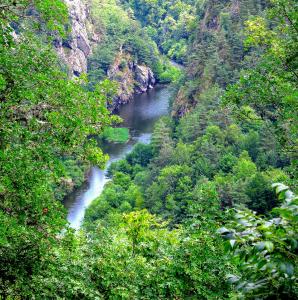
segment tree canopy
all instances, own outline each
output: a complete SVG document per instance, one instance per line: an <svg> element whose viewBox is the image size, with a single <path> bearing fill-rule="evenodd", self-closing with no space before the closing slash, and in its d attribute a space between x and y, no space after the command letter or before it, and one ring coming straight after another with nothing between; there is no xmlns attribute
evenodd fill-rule
<svg viewBox="0 0 298 300"><path fill-rule="evenodd" d="M298 15L296 2L292 0L160 1L138 1L90 0L89 7L94 24L102 31L102 38L89 58L89 73L78 78L68 78L52 45L52 38L58 35L63 39L67 33L68 11L63 0L2 0L0 7L0 299L269 299L297 299L297 234L297 65ZM171 105L172 113L156 122L149 145L137 144L127 156L111 164L107 172L108 180L100 196L88 207L82 227L77 232L69 228L61 200L69 190L65 187L70 179L77 187L84 182L84 173L94 164L104 169L108 156L98 147L98 136L109 140L115 131L123 141L128 140L128 129L110 127L120 120L108 110L108 99L116 87L107 80L107 72L119 52L124 51L129 59L152 67L161 83L173 82L176 93ZM182 69L171 67L162 55L184 64Z"/></svg>

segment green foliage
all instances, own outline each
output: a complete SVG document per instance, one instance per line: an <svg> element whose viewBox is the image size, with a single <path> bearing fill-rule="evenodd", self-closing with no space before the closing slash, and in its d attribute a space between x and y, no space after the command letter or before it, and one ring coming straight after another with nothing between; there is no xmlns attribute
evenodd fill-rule
<svg viewBox="0 0 298 300"><path fill-rule="evenodd" d="M94 263L92 270L101 276L95 278L99 291L103 294L104 298L145 299L151 298L156 299L164 299L182 297L189 295L194 298L219 299L228 293L228 289L222 289L222 277L226 274L225 262L222 255L222 247L218 245L219 239L214 240L207 235L194 224L193 229L188 231L180 229L168 230L166 224L144 210L122 215L114 227L105 227L99 224L96 231L91 233L93 237L91 244L92 254ZM222 263L217 264L219 258ZM204 243L204 247L199 246Z"/></svg>
<svg viewBox="0 0 298 300"><path fill-rule="evenodd" d="M263 174L257 173L253 177L248 184L245 192L248 196L250 200L247 204L248 207L254 211L263 214L270 211L274 207L278 204L277 199L274 194L271 188L270 182Z"/></svg>
<svg viewBox="0 0 298 300"><path fill-rule="evenodd" d="M116 128L110 127L106 127L108 128L105 128L100 136L103 139L109 142L120 143L126 143L129 139L129 132L128 128L122 128L114 127Z"/></svg>
<svg viewBox="0 0 298 300"><path fill-rule="evenodd" d="M179 0L171 1L155 1L123 0L122 3L127 7L133 9L134 15L141 23L145 27L148 34L157 44L168 57L180 63L185 62L186 58L187 42L195 25L194 8L193 6L196 1L183 1Z"/></svg>
<svg viewBox="0 0 298 300"><path fill-rule="evenodd" d="M35 23L39 19L39 33L46 30L52 34L63 31L66 9L60 1L5 1L0 4L0 265L0 298L9 299L296 299L298 295L297 280L297 197L284 184L275 184L278 196L272 192L271 183L282 181L291 185L297 178L295 157L296 125L297 13L293 0L272 1L270 8L263 15L264 1L254 0L232 1L121 1L123 7L115 0L92 0L91 13L95 25L102 33L102 44L94 50L89 60L89 85L85 77L70 81L59 68L59 64L45 38L37 38ZM120 119L109 115L106 98L113 95L116 86L106 80L97 86L117 58L121 70L128 68L130 60L151 66L161 83L172 81L181 87L173 106L175 118L165 117L156 122L150 145L138 144L124 159L111 164L108 171L109 180L100 196L88 208L82 230L76 233L66 228L65 212L59 201L67 191L81 184L90 163L104 166L107 157L90 137L101 134L105 139L125 142L128 138L128 129L110 127ZM169 57L181 62L188 60L186 75L158 55L157 45ZM12 26L18 27L18 39L12 38ZM27 23L20 16L24 11L31 17ZM226 90L227 84L238 82ZM244 32L248 38L243 46ZM221 233L226 240L222 240L217 232Z"/></svg>
<svg viewBox="0 0 298 300"><path fill-rule="evenodd" d="M293 299L297 298L298 289L297 284L297 206L298 198L290 191L288 187L282 184L275 184L276 191L282 204L281 206L273 209L272 214L275 217L270 219L260 217L248 210L236 210L235 219L227 225L231 230L224 228L220 230L223 236L228 238L227 245L227 250L230 254L234 263L240 272L240 275L230 275L229 279L236 287L239 292L239 299L254 299L257 297L261 299L282 298Z"/></svg>
<svg viewBox="0 0 298 300"><path fill-rule="evenodd" d="M23 21L23 17L25 14L27 18L30 18L30 22L27 22L26 25L30 24L31 28L37 27L39 30L43 29L54 33L65 34L64 26L67 22L68 13L66 4L59 0L17 0L13 1L9 0L2 0L0 8L0 44L2 45L11 46L14 42L12 36L13 29L11 26L11 22L16 22ZM18 31L23 29L22 23ZM34 9L34 13L32 13L32 9Z"/></svg>
<svg viewBox="0 0 298 300"><path fill-rule="evenodd" d="M279 185L278 190L279 198L272 192L271 184L280 180L291 183L297 178L293 170L295 163L293 152L284 152L288 143L279 143L282 133L274 129L280 126L286 131L285 137L289 143L295 140L295 106L292 102L294 98L296 83L293 79L294 57L287 72L280 62L289 57L284 49L293 51L295 31L290 21L294 19L292 8L284 10L290 3L275 1L269 11L276 19L263 22L261 18L244 23L252 15L256 15L263 10L264 1L196 1L196 20L199 25L191 37L182 37L185 41L191 38L191 42L188 46L189 61L185 77L178 82L183 84L174 103L174 115L184 117L175 119L163 118L156 123L150 146L139 146L125 159L112 165L109 171L112 180L106 187L102 195L88 211L85 225L91 237L98 231L113 230L118 233L123 211L126 221L124 228L128 228L124 249L132 254L134 262L129 261L129 266L142 257L152 266L158 256L162 270L155 268L155 275L161 284L151 281L148 288L146 279L137 277L145 273L152 274L144 263L135 273L135 278L127 273L124 281L112 259L113 274L117 274L117 287L121 286L122 297L143 299L138 294L141 288L144 298L243 299L297 299L296 269L297 235L296 198L285 186ZM134 9L135 15L147 27L147 31L170 56L179 48L169 36L175 32L173 26L183 11L176 10L178 2L172 3L173 7L166 11L168 1L122 1ZM143 208L167 221L167 226L178 234L172 248L160 248L157 256L151 238L156 236L149 231L169 230L164 227L156 229L156 220L146 212ZM282 15L290 13L283 37L279 23L285 24L276 12L280 10ZM250 35L247 42L254 46L247 50L242 44L245 25ZM222 228L220 232L229 240L225 242L219 240L215 231L224 224L231 229ZM231 220L232 213L222 214L228 206L237 211L236 222ZM125 240L118 237L110 240L110 244L118 245ZM240 76L239 83L225 91L228 84L236 82ZM279 38L286 40L286 46L279 47ZM109 248L109 257L116 252L114 248ZM164 71L162 65L158 65L159 75ZM278 202L284 200L284 204L278 209ZM107 289L117 293L110 284ZM277 58L270 66L269 59ZM123 288L123 281L127 282L127 288ZM166 264L163 259L167 258L171 257ZM240 73L241 68L249 70ZM129 259L125 255L122 262ZM162 25L163 35L159 32ZM177 43L184 44L177 38ZM109 272L105 268L102 273Z"/></svg>
<svg viewBox="0 0 298 300"><path fill-rule="evenodd" d="M173 216L177 218L182 218L185 214L186 204L188 200L188 195L190 192L191 186L190 169L186 166L172 165L174 166L168 166L161 170L160 176L157 179L148 189L146 192L146 197L145 206L155 213L163 214Z"/></svg>
<svg viewBox="0 0 298 300"><path fill-rule="evenodd" d="M164 71L159 74L158 78L161 84L162 83L174 83L178 82L182 75L182 71L176 67L174 66L169 65L164 68Z"/></svg>
<svg viewBox="0 0 298 300"><path fill-rule="evenodd" d="M50 46L44 43L27 30L20 31L18 38L8 44L6 38L2 39L0 45L0 71L1 75L0 104L0 169L1 203L0 207L1 229L0 247L1 283L0 295L4 297L18 297L14 293L24 281L29 281L32 276L47 265L47 257L58 242L58 236L66 224L65 211L60 202L55 200L54 187L60 186L65 169L61 163L61 157L75 156L83 162L91 161L103 166L107 158L88 136L100 133L102 127L109 125L112 121L106 108L106 99L103 87L98 86L92 94L84 88L84 77L77 81L68 80L66 74L60 71L58 61ZM65 17L65 5L58 1L32 1L51 29L58 29L58 23ZM9 31L9 22L18 20L20 11L26 10L31 2L23 1L19 4L17 0L15 5L9 2L1 4L1 23L0 28ZM3 19L2 8L7 14Z"/></svg>
<svg viewBox="0 0 298 300"><path fill-rule="evenodd" d="M93 19L98 30L103 34L100 45L97 46L88 60L88 75L91 82L91 86L104 79L108 74L110 68L116 60L118 55L124 53L129 55L130 63L144 64L150 67L156 75L157 79L160 80L160 67L164 70L171 71L172 75L168 74L167 81L175 80L179 75L175 69L171 69L162 62L156 43L152 40L148 34L133 17L130 13L122 8L116 0L107 0L103 1L95 0L91 0L91 11ZM128 62L122 61L120 68L126 67Z"/></svg>
<svg viewBox="0 0 298 300"><path fill-rule="evenodd" d="M297 45L297 21L298 15L293 1L272 1L272 7L267 11L266 18L258 17L246 22L246 32L247 36L246 43L247 47L260 47L264 48L264 54L256 67L244 73L237 84L230 87L224 99L226 103L231 104L234 108L248 105L255 109L259 117L269 122L272 130L278 137L280 143L291 151L297 151L297 114L294 113L297 111L297 57L296 53ZM276 26L271 27L271 24L275 19L279 20Z"/></svg>
<svg viewBox="0 0 298 300"><path fill-rule="evenodd" d="M183 88L183 98L178 107L174 107L176 115L182 115L198 103L200 103L200 95L206 91L211 89L216 85L224 90L228 84L233 83L238 79L241 68L249 68L253 67L262 49L254 49L248 52L243 45L245 21L253 15L261 14L265 5L264 1L260 0L246 0L235 2L230 0L226 1L196 1L194 16L195 18L193 24L198 24L192 28L186 53L186 83Z"/></svg>
<svg viewBox="0 0 298 300"><path fill-rule="evenodd" d="M151 145L140 144L140 143L134 147L133 151L126 156L126 159L129 164L133 166L135 165L139 165L143 167L146 167L149 163L150 161L153 157L153 150Z"/></svg>
<svg viewBox="0 0 298 300"><path fill-rule="evenodd" d="M55 199L62 201L64 197L75 189L81 187L85 180L85 175L90 167L90 164L87 162L80 162L73 157L67 157L64 159L62 159L61 166L61 170L64 174L54 186Z"/></svg>
<svg viewBox="0 0 298 300"><path fill-rule="evenodd" d="M111 177L112 177L115 172L120 172L126 174L131 174L132 172L132 166L124 159L125 160L121 160L111 163L111 164L108 169L108 176Z"/></svg>

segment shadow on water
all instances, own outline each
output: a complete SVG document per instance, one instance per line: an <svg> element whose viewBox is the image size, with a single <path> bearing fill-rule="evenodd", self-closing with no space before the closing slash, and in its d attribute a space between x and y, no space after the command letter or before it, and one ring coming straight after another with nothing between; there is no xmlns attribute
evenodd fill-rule
<svg viewBox="0 0 298 300"><path fill-rule="evenodd" d="M104 143L102 147L105 153L109 154L110 158L108 162L105 170L101 170L97 167L92 167L89 173L86 183L80 188L66 197L64 201L64 205L68 210L68 216L67 218L72 228L78 229L83 221L86 209L101 193L105 185L109 180L106 176L108 166L113 162L121 159L132 150L133 146L138 142L145 143L149 143L155 122L162 116L168 114L169 106L169 102L171 95L171 89L167 86L156 86L155 88L146 93L140 95L136 95L133 100L129 103L120 107L120 108L116 113L124 120L121 126L129 128L131 137L130 141L125 144L120 144Z"/></svg>

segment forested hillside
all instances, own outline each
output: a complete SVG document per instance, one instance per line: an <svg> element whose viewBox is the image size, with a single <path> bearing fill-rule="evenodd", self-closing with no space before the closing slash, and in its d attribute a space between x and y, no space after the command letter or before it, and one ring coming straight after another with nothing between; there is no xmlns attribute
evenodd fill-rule
<svg viewBox="0 0 298 300"><path fill-rule="evenodd" d="M91 0L70 2L59 0L2 0L0 4L0 299L267 299L297 299L298 199L297 195L298 123L298 6L296 0L176 0L170 1L150 0ZM66 193L82 184L90 164L103 168L108 158L98 145L98 136L110 138L121 120L110 110L132 99L134 94L145 92L157 83L171 84L173 88L170 113L157 121L149 144L138 143L125 158L114 162L108 168L108 181L102 193L88 208L81 229L75 232L67 223L66 211L61 202ZM83 11L71 11L76 7L84 7ZM174 62L182 64L178 69Z"/></svg>
<svg viewBox="0 0 298 300"><path fill-rule="evenodd" d="M164 54L178 62L182 63L185 62L186 58L187 47L189 39L196 27L195 19L196 1L192 0L186 1L181 1L177 0L173 1L148 1L126 0L122 0L122 2L129 10L141 23L148 34L157 44Z"/></svg>

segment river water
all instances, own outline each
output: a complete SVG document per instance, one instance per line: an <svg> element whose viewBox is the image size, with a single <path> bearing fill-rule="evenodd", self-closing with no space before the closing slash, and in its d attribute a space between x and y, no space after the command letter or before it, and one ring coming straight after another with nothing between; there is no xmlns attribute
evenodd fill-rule
<svg viewBox="0 0 298 300"><path fill-rule="evenodd" d="M169 102L171 95L171 89L167 86L156 86L155 88L146 93L140 95L136 95L131 102L120 107L119 111L117 113L124 121L121 126L129 128L131 137L130 141L125 144L119 144L105 143L102 147L105 153L109 154L110 158L107 164L107 168L103 171L97 167L92 167L86 182L82 187L66 197L64 204L68 211L68 216L67 218L72 228L78 229L83 221L86 209L101 193L105 185L109 180L106 176L108 166L113 162L121 159L132 150L133 146L138 142L145 143L149 143L155 122L162 116L168 114L169 106Z"/></svg>

